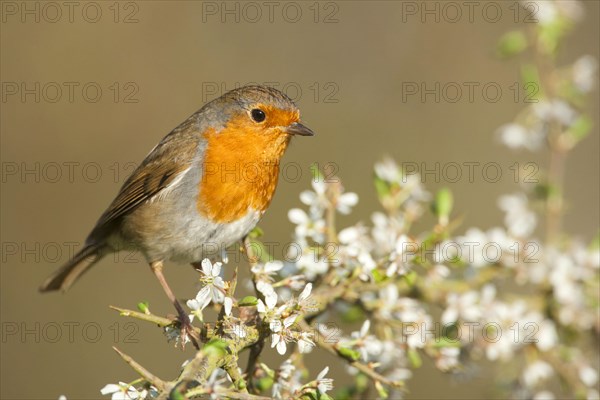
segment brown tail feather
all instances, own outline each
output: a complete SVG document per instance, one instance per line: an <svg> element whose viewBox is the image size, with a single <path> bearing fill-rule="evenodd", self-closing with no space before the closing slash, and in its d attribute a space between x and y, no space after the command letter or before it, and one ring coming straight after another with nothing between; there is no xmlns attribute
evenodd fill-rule
<svg viewBox="0 0 600 400"><path fill-rule="evenodd" d="M88 270L102 258L104 254L102 251L103 247L95 244L91 244L86 246L81 250L65 265L48 277L40 287L40 292L45 292L57 290L66 291L82 274Z"/></svg>

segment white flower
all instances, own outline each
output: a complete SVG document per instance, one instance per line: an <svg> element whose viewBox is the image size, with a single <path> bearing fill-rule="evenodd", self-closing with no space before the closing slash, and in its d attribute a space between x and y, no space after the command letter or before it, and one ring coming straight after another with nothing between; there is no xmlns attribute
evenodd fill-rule
<svg viewBox="0 0 600 400"><path fill-rule="evenodd" d="M306 249L300 257L296 263L297 267L305 274L308 280L312 280L316 278L316 276L321 275L325 273L329 270L329 264L325 258L319 255L317 251L310 249Z"/></svg>
<svg viewBox="0 0 600 400"><path fill-rule="evenodd" d="M189 300L186 303L191 310L203 310L212 301L215 303L222 303L224 300L224 280L219 276L222 264L219 262L212 264L209 259L204 259L201 264L202 267L201 271L204 276L199 280L206 285L198 292L198 293L195 299Z"/></svg>
<svg viewBox="0 0 600 400"><path fill-rule="evenodd" d="M528 7L529 2L534 6L536 11L534 16L540 24L550 24L555 21L558 15L559 14L554 1L523 1L525 7Z"/></svg>
<svg viewBox="0 0 600 400"><path fill-rule="evenodd" d="M300 303L308 299L311 293L312 289L312 283L307 283L305 287L299 296L298 301L299 299L299 303Z"/></svg>
<svg viewBox="0 0 600 400"><path fill-rule="evenodd" d="M588 366L584 366L579 369L579 377L582 382L587 386L589 387L593 387L598 381L598 372L593 368Z"/></svg>
<svg viewBox="0 0 600 400"><path fill-rule="evenodd" d="M405 235L403 233L396 241L394 250L392 252L389 257L391 262L386 271L386 275L390 277L398 273L402 275L407 273L409 270L409 261L414 258L417 247L415 243Z"/></svg>
<svg viewBox="0 0 600 400"><path fill-rule="evenodd" d="M351 209L357 204L359 199L357 194L352 192L347 192L340 195L337 200L336 209L342 214L346 215L351 213Z"/></svg>
<svg viewBox="0 0 600 400"><path fill-rule="evenodd" d="M312 283L307 283L305 287L299 296L297 304L300 310L304 312L309 312L317 309L314 303L313 299L311 299Z"/></svg>
<svg viewBox="0 0 600 400"><path fill-rule="evenodd" d="M521 125L514 123L510 123L502 126L496 131L496 133L502 143L509 148L514 149L527 149L531 151L534 151L540 148L544 142L544 135L542 131L536 130L529 130Z"/></svg>
<svg viewBox="0 0 600 400"><path fill-rule="evenodd" d="M314 192L306 190L300 193L300 198L301 202L310 207L311 216L316 217L321 216L327 207L329 202L326 196L326 184L323 177L319 177L311 181Z"/></svg>
<svg viewBox="0 0 600 400"><path fill-rule="evenodd" d="M442 313L441 321L444 325L448 325L454 323L460 318L468 322L476 322L481 316L481 311L479 305L479 296L477 292L473 291L468 291L462 294L454 293L449 293L446 300L447 302L447 309Z"/></svg>
<svg viewBox="0 0 600 400"><path fill-rule="evenodd" d="M257 305L257 310L260 314L267 315L274 313L278 298L277 294L274 290L265 294L265 303L259 298Z"/></svg>
<svg viewBox="0 0 600 400"><path fill-rule="evenodd" d="M378 355L382 353L383 347L382 342L372 335L368 335L370 327L370 320L365 320L359 331L355 331L351 333L351 342L350 346L356 348L360 353L363 361L368 361L370 355Z"/></svg>
<svg viewBox="0 0 600 400"><path fill-rule="evenodd" d="M270 329L273 333L272 334L272 342L271 346L272 348L276 347L279 354L282 355L286 353L287 347L286 343L290 338L290 334L288 330L289 327L292 326L296 319L297 315L291 315L282 321L278 320L271 321L270 325Z"/></svg>
<svg viewBox="0 0 600 400"><path fill-rule="evenodd" d="M339 183L335 182L327 183L322 176L317 179L312 181L314 191L303 191L300 195L300 200L305 204L309 206L310 210L311 219L316 220L320 220L324 212L332 202L337 211L343 214L349 214L352 207L356 205L358 201L358 195L352 192L342 193L343 189ZM328 191L328 186L330 190Z"/></svg>
<svg viewBox="0 0 600 400"><path fill-rule="evenodd" d="M565 126L571 125L577 116L576 112L569 104L562 100L552 100L550 101L543 101L533 104L533 110L537 117L546 122L556 121Z"/></svg>
<svg viewBox="0 0 600 400"><path fill-rule="evenodd" d="M310 352L315 345L311 338L312 338L312 333L310 332L301 332L301 335L298 341L298 348L301 354L302 353L306 353Z"/></svg>
<svg viewBox="0 0 600 400"><path fill-rule="evenodd" d="M324 394L328 391L333 389L333 379L329 378L325 378L329 370L329 367L327 366L319 373L316 379L317 383L317 388L319 392L319 393Z"/></svg>
<svg viewBox="0 0 600 400"><path fill-rule="evenodd" d="M555 325L553 321L549 320L543 320L539 325L539 331L535 338L536 340L537 338L536 347L543 351L548 351L554 348L557 344L559 340Z"/></svg>
<svg viewBox="0 0 600 400"><path fill-rule="evenodd" d="M477 228L471 228L466 231L465 236L460 236L456 239L461 249L456 248L456 243L446 241L442 243L441 249L436 249L436 262L449 262L459 255L462 260L476 268L480 268L489 264L494 264L502 261L506 266L511 265L511 261L510 257L501 257L504 255L508 256L512 253L510 249L514 242L510 240L505 231L500 228L493 228L485 232Z"/></svg>
<svg viewBox="0 0 600 400"><path fill-rule="evenodd" d="M273 287L270 282L268 282L264 280L259 280L256 284L256 289L261 293L266 296L271 293L275 292Z"/></svg>
<svg viewBox="0 0 600 400"><path fill-rule="evenodd" d="M572 71L574 84L581 92L586 93L592 90L595 82L598 68L598 62L592 55L584 55L577 60L573 65L573 69Z"/></svg>
<svg viewBox="0 0 600 400"><path fill-rule="evenodd" d="M598 390L591 388L593 389L588 389L586 399L589 400L596 400L600 399L600 394L598 391Z"/></svg>
<svg viewBox="0 0 600 400"><path fill-rule="evenodd" d="M547 363L543 361L538 360L530 364L529 364L523 373L523 380L525 384L528 388L532 388L539 384L539 383L548 379L553 375L554 371L552 367Z"/></svg>
<svg viewBox="0 0 600 400"><path fill-rule="evenodd" d="M400 182L401 174L397 164L392 158L386 157L381 162L376 162L374 166L375 174L381 179L388 182L393 183Z"/></svg>
<svg viewBox="0 0 600 400"><path fill-rule="evenodd" d="M231 316L231 313L233 305L233 299L230 297L225 297L224 302L224 309L225 313L227 316Z"/></svg>
<svg viewBox="0 0 600 400"><path fill-rule="evenodd" d="M394 319L394 313L399 304L399 294L398 287L394 284L390 284L379 290L379 298L381 303L378 309L382 317L386 319Z"/></svg>
<svg viewBox="0 0 600 400"><path fill-rule="evenodd" d="M127 400L138 399L140 396L140 392L132 386L128 384L123 382L119 382L119 384L108 384L101 389L101 394L104 395L112 394L111 400Z"/></svg>
<svg viewBox="0 0 600 400"><path fill-rule="evenodd" d="M289 220L296 225L295 232L297 238L302 239L308 237L318 243L323 243L325 238L325 221L321 218L312 218L303 210L298 208L289 209L288 216Z"/></svg>
<svg viewBox="0 0 600 400"><path fill-rule="evenodd" d="M455 368L460 364L458 358L460 354L460 347L444 347L440 349L439 355L436 359L436 366L439 370L444 371L449 371Z"/></svg>
<svg viewBox="0 0 600 400"><path fill-rule="evenodd" d="M397 301L397 310L396 315L398 320L411 326L411 328L406 330L405 335L406 342L410 348L423 348L428 340L433 338L429 335L425 335L423 332L432 331L433 327L431 316L428 315L419 302L413 299L407 298L402 298Z"/></svg>
<svg viewBox="0 0 600 400"><path fill-rule="evenodd" d="M296 378L297 374L294 374L296 368L290 359L286 359L281 365L277 372L276 377L277 378L273 385L272 392L272 398L279 400L283 400L283 391L285 390L291 392L299 385L295 378Z"/></svg>
<svg viewBox="0 0 600 400"><path fill-rule="evenodd" d="M404 221L402 215L390 217L380 212L376 212L372 214L371 219L373 223L373 227L371 231L371 234L375 243L375 253L381 256L388 254L395 248L398 236L401 234L404 226Z"/></svg>
<svg viewBox="0 0 600 400"><path fill-rule="evenodd" d="M579 20L583 14L583 9L579 1L565 0L556 0L552 1L546 0L540 1L522 0L523 7L529 10L535 10L532 16L540 25L550 25L556 22L559 17L563 17L570 20L575 21Z"/></svg>
<svg viewBox="0 0 600 400"><path fill-rule="evenodd" d="M251 271L256 275L262 278L270 280L272 275L274 275L283 268L283 262L279 261L268 261L270 262L256 264L256 265L252 266Z"/></svg>
<svg viewBox="0 0 600 400"><path fill-rule="evenodd" d="M542 391L537 393L533 396L533 400L554 400L555 398L554 394L552 392L546 391Z"/></svg>
<svg viewBox="0 0 600 400"><path fill-rule="evenodd" d="M504 195L499 198L498 203L499 208L503 210L506 214L504 220L507 228L510 234L518 238L528 238L533 232L537 223L537 219L535 213L531 212L528 207L528 202L526 196L522 193L518 193L511 195Z"/></svg>

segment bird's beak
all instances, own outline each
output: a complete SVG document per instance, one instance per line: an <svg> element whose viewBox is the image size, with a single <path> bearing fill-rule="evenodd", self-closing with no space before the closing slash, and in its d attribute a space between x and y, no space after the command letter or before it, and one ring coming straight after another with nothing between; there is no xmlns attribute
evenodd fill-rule
<svg viewBox="0 0 600 400"><path fill-rule="evenodd" d="M290 135L312 136L316 135L315 134L312 130L302 124L298 122L294 122L286 128L286 133Z"/></svg>

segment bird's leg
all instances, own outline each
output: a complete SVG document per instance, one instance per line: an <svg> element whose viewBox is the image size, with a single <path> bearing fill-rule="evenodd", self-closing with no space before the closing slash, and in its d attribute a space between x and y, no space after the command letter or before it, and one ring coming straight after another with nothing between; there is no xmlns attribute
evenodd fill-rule
<svg viewBox="0 0 600 400"><path fill-rule="evenodd" d="M175 296L167 282L162 271L163 267L163 261L156 261L149 264L151 269L159 281L165 293L177 311L179 321L181 326L182 340L182 346L185 346L185 337L188 336L196 349L199 349L199 338L196 337L188 316Z"/></svg>

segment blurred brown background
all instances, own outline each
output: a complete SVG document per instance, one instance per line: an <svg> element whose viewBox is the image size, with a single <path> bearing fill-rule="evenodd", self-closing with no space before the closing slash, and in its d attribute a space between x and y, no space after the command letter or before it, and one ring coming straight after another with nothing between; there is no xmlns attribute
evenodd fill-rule
<svg viewBox="0 0 600 400"><path fill-rule="evenodd" d="M423 23L420 16L408 13L407 4L423 8L425 3L380 1L274 3L272 16L262 3L179 1L77 2L69 16L69 7L60 2L2 2L1 31L1 146L2 168L1 219L1 398L6 399L43 399L65 394L70 398L98 398L104 384L136 377L110 348L117 345L159 376L173 379L179 365L193 353L189 347L184 354L168 345L157 329L120 318L106 306L112 304L133 308L138 301L148 300L156 313L172 312L160 288L139 255L104 260L66 294L41 295L36 290L44 278L68 259L72 246L78 247L131 170L131 163L139 163L160 138L209 100L241 83L272 83L296 99L306 123L319 135L295 140L285 158L292 178L282 179L271 208L261 223L268 241L289 241L293 226L287 221L287 210L299 205L298 194L309 186L309 164L335 163L346 188L359 194L361 201L344 223L369 222L370 213L378 208L371 180L373 163L387 153L400 162L421 162L429 169L452 162L498 162L504 175L497 183L487 182L477 168L474 182L468 181L466 168L458 183L448 183L442 174L426 177L429 191L447 185L455 192L455 212L465 214L464 228L476 225L484 229L501 223L502 215L495 206L498 195L518 190L510 167L516 162L546 163L544 155L510 151L498 144L492 133L525 106L523 92L515 102L512 86L519 78L519 61L498 61L493 48L502 33L525 25L521 14L516 22L511 2L494 2L503 13L496 23L487 21L482 11L487 2L478 3L471 22L466 7L458 22L453 23L454 14L442 8L445 2L426 2L433 12ZM593 111L594 130L568 161L566 231L588 240L597 232L599 217L598 113ZM409 382L410 398L477 398L493 396L488 373L479 371L471 382L455 382L425 366ZM584 1L585 17L569 38L559 60L565 64L586 53L598 57L599 3ZM418 94L402 100L402 87L411 82L428 85L471 82L480 84L471 103L465 90L456 103L428 96L423 103ZM169 265L166 273L178 296L190 298L196 293L190 268ZM492 81L503 90L497 102L486 101L480 87ZM326 355L315 368L329 363L337 372L343 369ZM598 110L598 90L594 91L589 110ZM337 382L350 378L340 371ZM303 174L295 181L297 165Z"/></svg>

